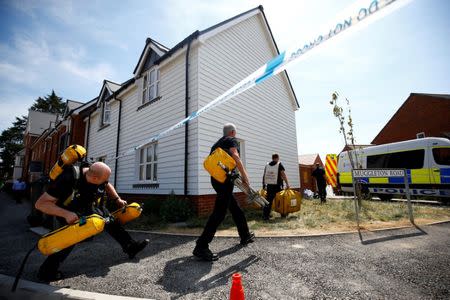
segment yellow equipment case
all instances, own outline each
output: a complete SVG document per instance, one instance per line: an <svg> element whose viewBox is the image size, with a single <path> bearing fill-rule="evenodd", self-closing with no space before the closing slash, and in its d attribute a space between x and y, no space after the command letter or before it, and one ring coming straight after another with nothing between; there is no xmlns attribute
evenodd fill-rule
<svg viewBox="0 0 450 300"><path fill-rule="evenodd" d="M220 148L217 148L205 159L204 163L204 167L213 178L222 183L224 183L227 177L227 172L222 168L226 168L228 171L232 171L236 166L236 162L227 152Z"/></svg>
<svg viewBox="0 0 450 300"><path fill-rule="evenodd" d="M290 213L296 212L300 210L302 198L300 193L294 190L290 189L286 189L277 193L273 202L272 208L277 212L281 214L282 217L286 217Z"/></svg>
<svg viewBox="0 0 450 300"><path fill-rule="evenodd" d="M142 210L141 206L137 203L134 202L130 204L113 212L112 214L114 218L114 219L118 220L120 224L124 224L129 222L137 218L141 215Z"/></svg>
<svg viewBox="0 0 450 300"><path fill-rule="evenodd" d="M44 255L50 255L60 251L82 241L103 231L106 221L104 218L96 214L93 214L89 216L80 218L79 222L62 227L43 236L41 238L38 242L38 250Z"/></svg>

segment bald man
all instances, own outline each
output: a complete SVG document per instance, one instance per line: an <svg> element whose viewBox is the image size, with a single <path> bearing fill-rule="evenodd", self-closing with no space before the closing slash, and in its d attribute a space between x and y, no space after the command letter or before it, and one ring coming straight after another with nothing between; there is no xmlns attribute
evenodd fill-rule
<svg viewBox="0 0 450 300"><path fill-rule="evenodd" d="M88 167L79 169L78 167L72 166L64 168L63 173L50 183L49 187L45 193L36 201L35 208L48 215L56 216L62 225L77 223L79 216L85 216L95 213L107 217L109 214L105 207L103 199L105 192L109 199L113 199L119 208L124 206L128 203L121 199L112 184L108 182L111 170L107 165L101 162L97 162ZM148 244L148 240L134 241L118 222L110 222L105 226L105 230L121 245L123 250L131 259ZM60 271L58 271L60 264L65 260L72 250L74 246L72 246L51 255L47 258L39 269L38 278L44 282L48 282L61 279L63 277Z"/></svg>

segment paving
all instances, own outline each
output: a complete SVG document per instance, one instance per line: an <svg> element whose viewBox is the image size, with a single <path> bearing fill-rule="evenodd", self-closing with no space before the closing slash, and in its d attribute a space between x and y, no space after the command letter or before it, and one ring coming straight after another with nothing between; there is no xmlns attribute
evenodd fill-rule
<svg viewBox="0 0 450 300"><path fill-rule="evenodd" d="M407 299L450 299L450 223L378 232L362 232L361 237L357 233L314 237L257 238L255 242L244 248L238 245L238 238L215 238L210 249L219 253L220 259L214 263L198 261L191 254L195 241L195 237L132 232L134 239L149 238L151 242L148 247L133 260L129 260L114 240L104 233L87 242L80 243L61 267L66 279L51 283L50 292L54 295L59 291L76 290L121 296L157 299L228 299L232 274L238 272L242 274L246 299L313 299L320 298L375 299L384 298ZM38 241L38 236L30 231L25 219L29 211L29 204L17 204L3 193L0 193L0 234L2 238L0 245L0 274L14 277L25 254ZM45 257L35 250L30 257L22 277L28 281L37 282L36 272ZM0 280L0 297L10 297L7 284ZM101 296L67 296L59 299L101 299ZM20 282L19 292L31 291L22 287L29 282Z"/></svg>

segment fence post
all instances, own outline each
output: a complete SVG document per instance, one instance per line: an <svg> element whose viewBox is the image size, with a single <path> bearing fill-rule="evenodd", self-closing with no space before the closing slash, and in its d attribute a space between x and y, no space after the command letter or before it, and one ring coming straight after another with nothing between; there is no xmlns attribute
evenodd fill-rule
<svg viewBox="0 0 450 300"><path fill-rule="evenodd" d="M415 224L414 222L412 206L411 201L408 177L406 168L405 170L404 168L404 175L405 193L406 193L408 209L410 222L413 224Z"/></svg>

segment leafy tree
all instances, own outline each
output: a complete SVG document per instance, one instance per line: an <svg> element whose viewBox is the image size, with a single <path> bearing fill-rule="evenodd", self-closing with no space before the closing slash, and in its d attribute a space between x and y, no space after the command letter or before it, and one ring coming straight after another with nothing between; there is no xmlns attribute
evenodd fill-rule
<svg viewBox="0 0 450 300"><path fill-rule="evenodd" d="M53 89L52 93L43 98L42 97L38 97L35 101L35 103L31 106L31 110L43 112L47 112L61 114L64 112L66 104L63 102L61 97L57 96Z"/></svg>
<svg viewBox="0 0 450 300"><path fill-rule="evenodd" d="M12 174L14 163L16 153L23 149L23 137L27 122L27 116L23 116L21 117L17 117L12 126L2 132L0 136L0 146L1 152L0 156L3 161L3 164L5 173Z"/></svg>

